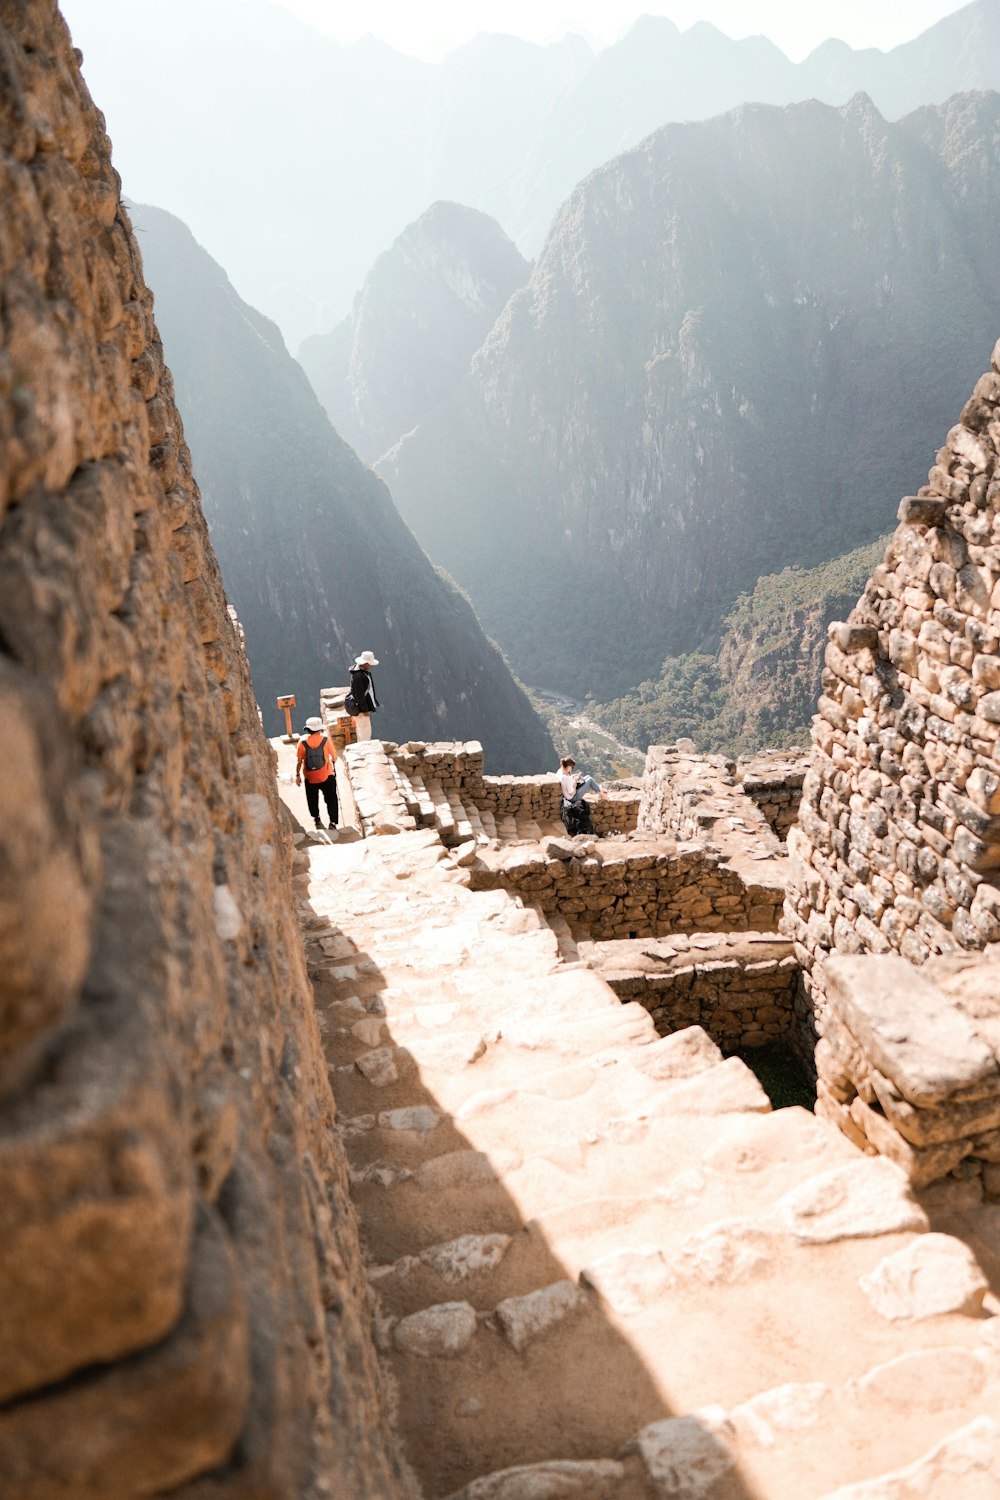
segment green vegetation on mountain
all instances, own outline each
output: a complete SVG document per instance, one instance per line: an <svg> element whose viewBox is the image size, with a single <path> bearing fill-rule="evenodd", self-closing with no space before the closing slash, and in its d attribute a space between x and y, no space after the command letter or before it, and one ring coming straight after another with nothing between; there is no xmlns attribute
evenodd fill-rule
<svg viewBox="0 0 1000 1500"><path fill-rule="evenodd" d="M789 567L759 579L752 591L737 598L724 619L720 644L715 654L693 653L667 659L658 678L639 684L635 691L607 704L591 704L589 714L624 742L643 748L688 737L703 751L745 755L767 747L808 742L809 723L819 691L827 627L833 620L845 618L886 549L886 537L812 569Z"/></svg>
<svg viewBox="0 0 1000 1500"><path fill-rule="evenodd" d="M350 663L358 652L370 648L380 660L375 682L382 705L376 728L387 739L480 739L492 771L527 772L552 763L555 751L549 736L494 644L485 637L465 596L434 568L400 517L385 486L335 433L299 365L288 354L276 327L239 298L224 273L173 215L141 206L133 212L157 318L225 587L245 629L255 688L271 734L284 724L274 704L277 694L295 693L298 722L317 711L321 688L347 684Z"/></svg>

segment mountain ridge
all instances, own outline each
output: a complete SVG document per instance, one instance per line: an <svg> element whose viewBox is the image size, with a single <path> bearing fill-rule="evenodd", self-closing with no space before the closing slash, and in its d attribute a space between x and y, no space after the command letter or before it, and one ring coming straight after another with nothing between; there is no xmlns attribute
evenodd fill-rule
<svg viewBox="0 0 1000 1500"><path fill-rule="evenodd" d="M302 344L297 356L337 431L368 461L374 461L449 395L512 292L527 280L529 266L495 220L477 210L439 200L405 230L374 263L356 297L352 313L328 335L314 335Z"/></svg>
<svg viewBox="0 0 1000 1500"><path fill-rule="evenodd" d="M534 256L561 202L587 173L679 114L702 118L754 97L781 105L816 93L837 106L864 86L886 115L900 114L972 86L1000 86L1000 49L990 0L978 0L888 53L823 50L798 65L752 38L735 41L701 32L678 33L670 66L658 62L654 27L641 48L627 38L594 55L579 38L545 48L478 43L432 65L383 48L342 48L270 5L236 6L233 0L175 0L170 24L156 35L158 66L149 69L142 7L125 0L69 0L69 17L88 75L104 102L126 190L136 199L163 203L193 227L250 302L279 317L291 348L343 317L374 258L436 198L458 199L497 218L525 255ZM634 53L641 71L634 76L619 62ZM695 65L701 50L712 55L705 69ZM266 113L250 108L261 97L270 100Z"/></svg>
<svg viewBox="0 0 1000 1500"><path fill-rule="evenodd" d="M288 354L276 325L240 299L225 273L174 215L142 204L132 210L201 493L225 584L246 633L256 692L271 733L284 727L273 701L278 694L296 693L300 720L315 710L321 688L345 683L354 655L371 648L381 660L375 683L384 703L376 728L385 738L481 739L488 762L505 771L531 770L554 759L551 740L494 645L486 639L466 598L431 564L399 516L385 486L334 432L299 366Z"/></svg>
<svg viewBox="0 0 1000 1500"><path fill-rule="evenodd" d="M514 293L453 397L379 463L402 511L425 545L466 588L522 677L609 699L653 673L666 656L690 650L715 631L728 603L757 578L792 562L808 567L884 533L888 508L927 471L926 433L937 431L969 385L1000 320L1000 299L991 273L997 234L981 206L1000 190L1000 94L971 94L891 125L863 95L838 110L814 101L785 108L751 104L711 121L664 126L635 148L590 174L565 201L526 287ZM616 664L608 641L629 641L634 664Z"/></svg>

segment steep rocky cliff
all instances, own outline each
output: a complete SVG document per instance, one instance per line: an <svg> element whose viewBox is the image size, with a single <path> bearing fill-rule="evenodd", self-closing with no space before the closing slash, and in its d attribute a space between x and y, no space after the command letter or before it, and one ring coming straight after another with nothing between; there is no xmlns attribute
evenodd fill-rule
<svg viewBox="0 0 1000 1500"><path fill-rule="evenodd" d="M526 680L607 699L656 674L664 658L711 642L734 595L789 563L811 566L882 532L892 496L917 480L932 433L962 399L1000 315L994 218L983 209L1000 191L1000 95L964 95L890 126L863 95L840 111L812 102L783 110L751 105L707 123L669 126L583 181L563 206L527 287L512 298L453 398L379 464L402 511L430 552L468 589L481 618Z"/></svg>
<svg viewBox="0 0 1000 1500"><path fill-rule="evenodd" d="M329 334L305 340L298 357L335 428L363 458L373 462L450 395L511 294L528 280L529 265L493 218L455 203L437 202L403 232L373 266L357 296L352 315Z"/></svg>
<svg viewBox="0 0 1000 1500"><path fill-rule="evenodd" d="M702 120L750 101L780 105L813 98L840 107L859 91L866 91L882 114L893 120L926 104L939 104L956 92L1000 87L1000 15L991 0L975 0L917 37L886 52L873 48L856 51L840 40L827 41L800 63L793 63L763 35L734 40L704 21L681 31L666 16L642 15L615 45L598 54L584 76L552 106L514 180L514 213L502 221L527 255L537 254L557 206L585 174L669 121Z"/></svg>
<svg viewBox="0 0 1000 1500"><path fill-rule="evenodd" d="M136 244L102 128L54 3L0 5L0 686L4 707L0 771L0 1491L14 1500L130 1500L168 1492L179 1500L279 1500L318 1495L389 1500L399 1495L383 1423L356 1228L290 886L291 851L248 675L208 537Z"/></svg>
<svg viewBox="0 0 1000 1500"><path fill-rule="evenodd" d="M230 593L246 632L256 691L268 724L279 727L275 696L295 692L304 715L315 710L321 687L346 683L349 664L358 652L371 648L379 658L380 731L386 738L480 738L493 769L530 772L554 757L549 736L461 594L434 569L395 510L386 488L333 431L302 370L285 349L276 327L239 299L225 275L179 221L157 209L136 208L135 220L194 459L213 539Z"/></svg>

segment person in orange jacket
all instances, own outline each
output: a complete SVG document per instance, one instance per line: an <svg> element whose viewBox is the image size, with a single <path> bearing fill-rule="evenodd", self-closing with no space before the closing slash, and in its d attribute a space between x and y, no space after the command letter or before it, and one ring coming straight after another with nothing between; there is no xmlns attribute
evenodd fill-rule
<svg viewBox="0 0 1000 1500"><path fill-rule="evenodd" d="M331 830L336 827L338 819L338 801L334 750L331 742L325 734L322 720L316 716L306 720L306 734L299 742L297 749L296 784L300 786L304 773L307 804L316 828L323 828L319 813L319 797L321 791L324 796Z"/></svg>

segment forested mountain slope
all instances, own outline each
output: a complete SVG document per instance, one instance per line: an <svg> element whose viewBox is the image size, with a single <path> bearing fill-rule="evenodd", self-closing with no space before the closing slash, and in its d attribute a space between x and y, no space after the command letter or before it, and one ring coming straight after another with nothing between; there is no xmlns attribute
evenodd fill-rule
<svg viewBox="0 0 1000 1500"><path fill-rule="evenodd" d="M534 771L555 759L549 736L461 594L434 569L397 513L387 489L335 433L300 368L286 351L277 328L239 298L223 272L173 215L140 205L133 216L202 496L226 588L245 629L256 691L270 733L280 726L274 700L278 693L296 693L300 720L316 711L321 687L346 683L349 663L360 650L373 649L381 662L375 681L385 706L376 726L385 738L481 739L492 770Z"/></svg>
<svg viewBox="0 0 1000 1500"><path fill-rule="evenodd" d="M379 465L402 512L428 550L467 588L481 618L526 681L607 700L656 675L665 657L713 646L734 595L788 564L812 566L886 532L901 494L923 482L937 436L961 406L1000 329L997 202L1000 198L1000 95L964 95L890 125L864 95L839 110L813 102L787 107L747 106L709 122L667 126L583 181L562 207L527 287L514 295L452 398Z"/></svg>
<svg viewBox="0 0 1000 1500"><path fill-rule="evenodd" d="M759 579L752 591L738 597L722 624L721 639L715 652L697 652L666 659L659 675L620 699L590 709L597 721L622 740L641 749L685 737L693 739L699 749L730 754L751 753L765 747L808 743L810 720L820 693L828 624L848 616L876 565L882 561L888 538L809 569L791 567Z"/></svg>

